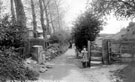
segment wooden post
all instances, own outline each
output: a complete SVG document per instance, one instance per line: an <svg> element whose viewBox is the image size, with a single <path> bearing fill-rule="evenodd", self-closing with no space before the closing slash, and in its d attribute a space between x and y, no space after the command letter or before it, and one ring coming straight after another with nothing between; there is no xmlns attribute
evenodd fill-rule
<svg viewBox="0 0 135 82"><path fill-rule="evenodd" d="M88 62L90 68L91 66L91 45L89 40L88 43L88 54L89 64Z"/></svg>
<svg viewBox="0 0 135 82"><path fill-rule="evenodd" d="M46 47L45 46L46 42L47 41L43 40L43 49L45 50Z"/></svg>
<svg viewBox="0 0 135 82"><path fill-rule="evenodd" d="M111 62L111 43L109 39L108 41L108 64L112 63Z"/></svg>
<svg viewBox="0 0 135 82"><path fill-rule="evenodd" d="M30 55L31 47L31 43L29 38L28 41L28 46L27 44L28 48L27 46L28 50L25 50L28 56L29 53Z"/></svg>
<svg viewBox="0 0 135 82"><path fill-rule="evenodd" d="M104 64L108 64L108 39L107 41L106 39L102 41L102 63Z"/></svg>

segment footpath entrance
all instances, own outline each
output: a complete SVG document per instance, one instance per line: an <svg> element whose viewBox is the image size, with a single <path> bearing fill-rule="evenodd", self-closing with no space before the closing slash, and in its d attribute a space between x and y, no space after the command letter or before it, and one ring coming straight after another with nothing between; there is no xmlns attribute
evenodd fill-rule
<svg viewBox="0 0 135 82"><path fill-rule="evenodd" d="M88 41L88 55L90 66L103 64L103 59L102 52L102 48L97 47L94 43L95 42L92 42Z"/></svg>

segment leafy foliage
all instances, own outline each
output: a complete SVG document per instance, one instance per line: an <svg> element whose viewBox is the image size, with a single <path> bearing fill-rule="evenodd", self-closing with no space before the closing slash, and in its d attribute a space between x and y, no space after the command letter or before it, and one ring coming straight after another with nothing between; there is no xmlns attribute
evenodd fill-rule
<svg viewBox="0 0 135 82"><path fill-rule="evenodd" d="M6 47L7 48L13 47L17 48L25 46L24 45L25 40L24 37L25 39L24 35L26 34L25 30L27 29L21 27L21 26L14 25L9 21L9 17L7 15L5 18L4 16L4 20L3 18L1 22L0 20L0 50L2 50Z"/></svg>
<svg viewBox="0 0 135 82"><path fill-rule="evenodd" d="M93 0L92 4L91 4L95 12L99 13L101 15L109 14L113 12L111 11L115 12L115 14L118 18L118 16L123 17L124 15L124 19L126 16L127 18L132 17L134 17L135 15L135 8L134 10L135 6L135 1L133 0Z"/></svg>
<svg viewBox="0 0 135 82"><path fill-rule="evenodd" d="M13 25L10 21L8 16L4 17L0 22L0 77L2 81L5 80L22 80L20 81L29 80L34 80L38 75L39 74L35 72L30 70L31 69L25 68L25 66L23 65L23 61L24 61L21 55L22 53L17 50L21 48L22 47L24 47L25 39L26 29L21 27L22 26Z"/></svg>
<svg viewBox="0 0 135 82"><path fill-rule="evenodd" d="M123 34L121 39L124 39L122 40L127 39L135 39L135 27L134 29L135 25L135 22L130 22L126 29L125 34Z"/></svg>
<svg viewBox="0 0 135 82"><path fill-rule="evenodd" d="M50 39L48 40L52 43L63 43L61 44L66 43L67 43L71 36L69 35L71 34L63 30L59 30L61 31L58 31L51 35Z"/></svg>
<svg viewBox="0 0 135 82"><path fill-rule="evenodd" d="M20 53L16 53L8 49L9 50L5 50L9 52L1 52L0 55L0 78L7 80L7 79L10 80L24 80L22 81L27 80L35 80L36 78L34 77L39 75L35 72L34 72L27 68L25 68L22 62L23 62L21 58L15 55L19 54Z"/></svg>
<svg viewBox="0 0 135 82"><path fill-rule="evenodd" d="M88 40L93 41L94 41L100 31L102 27L101 28L102 24L102 21L97 17L93 14L89 12L84 12L86 13L82 14L82 16L78 18L78 20L76 22L74 27L76 28L73 29L73 33L72 33L75 43L75 44L78 49L82 49L84 47L82 46L87 46L87 42Z"/></svg>

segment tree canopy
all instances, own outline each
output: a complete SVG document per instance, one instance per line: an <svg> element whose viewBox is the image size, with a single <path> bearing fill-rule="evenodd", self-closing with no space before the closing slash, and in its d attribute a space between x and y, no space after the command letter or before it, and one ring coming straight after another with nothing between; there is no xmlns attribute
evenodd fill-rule
<svg viewBox="0 0 135 82"><path fill-rule="evenodd" d="M76 47L79 49L81 49L84 47L82 46L87 46L87 42L88 40L92 41L96 40L95 39L98 35L98 34L102 28L102 22L99 17L95 16L96 15L89 12L85 12L85 13L81 15L75 23L74 27L73 32L72 32Z"/></svg>
<svg viewBox="0 0 135 82"><path fill-rule="evenodd" d="M100 14L101 15L110 14L112 11L116 13L115 14L116 16L120 16L120 17L124 16L124 19L126 17L127 18L131 17L134 18L135 14L135 1L133 0L92 0L94 1L90 4L92 5L93 9L95 12Z"/></svg>

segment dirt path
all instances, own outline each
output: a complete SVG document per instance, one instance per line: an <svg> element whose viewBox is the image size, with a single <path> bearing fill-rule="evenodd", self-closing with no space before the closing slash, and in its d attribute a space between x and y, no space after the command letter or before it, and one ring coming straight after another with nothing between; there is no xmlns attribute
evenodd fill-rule
<svg viewBox="0 0 135 82"><path fill-rule="evenodd" d="M53 68L46 72L42 74L41 73L41 77L40 75L41 79L48 80L52 80L56 81L56 80L60 81L69 82L89 82L89 81L82 73L81 75L80 69L72 62L73 58L74 60L75 54L73 49L69 49L65 54L57 58L50 63L53 65Z"/></svg>
<svg viewBox="0 0 135 82"><path fill-rule="evenodd" d="M55 81L53 82L57 81L60 82L58 81L65 82L116 82L111 79L114 77L111 77L112 75L110 71L112 71L123 68L125 66L121 65L117 65L105 66L98 66L90 68L83 69L79 67L81 67L81 63L76 59L75 58L75 53L74 49L69 49L65 54L61 56L56 58L56 59L49 63L52 65L52 69L50 69L44 73L40 74L40 79L50 81Z"/></svg>

